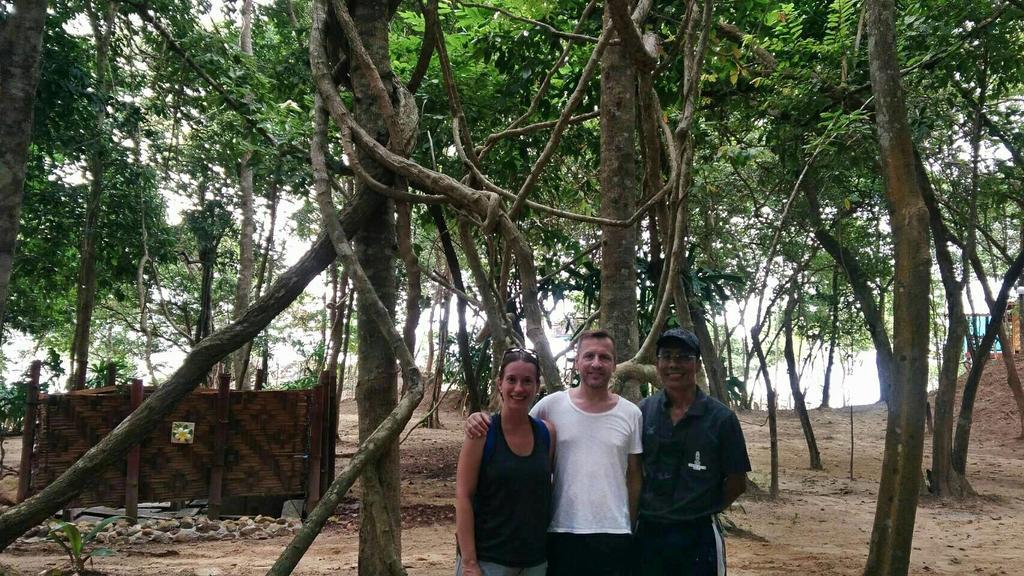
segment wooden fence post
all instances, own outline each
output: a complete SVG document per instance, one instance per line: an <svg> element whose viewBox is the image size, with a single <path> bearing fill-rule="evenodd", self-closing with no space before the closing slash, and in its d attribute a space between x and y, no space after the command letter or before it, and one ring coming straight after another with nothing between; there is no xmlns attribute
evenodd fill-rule
<svg viewBox="0 0 1024 576"><path fill-rule="evenodd" d="M125 514L132 523L137 523L138 515L139 480L140 470L141 444L135 444L128 453L125 492ZM143 401L143 384L141 379L132 379L130 390L130 412L134 412Z"/></svg>
<svg viewBox="0 0 1024 576"><path fill-rule="evenodd" d="M309 464L307 480L306 513L310 512L319 501L321 484L321 464L323 440L323 391L326 380L326 372L321 372L317 387L311 391L311 413L309 426L311 435L310 442Z"/></svg>
<svg viewBox="0 0 1024 576"><path fill-rule="evenodd" d="M25 409L23 424L22 449L20 461L19 479L17 501L22 502L28 497L31 486L32 462L33 451L36 432L36 421L39 396L39 382L42 362L37 360L32 362L30 369L30 374L26 392Z"/></svg>
<svg viewBox="0 0 1024 576"><path fill-rule="evenodd" d="M208 518L215 519L220 516L222 503L222 492L228 427L230 395L230 386L231 374L223 373L219 377L216 405L216 421L214 435L214 463L211 471L207 513Z"/></svg>
<svg viewBox="0 0 1024 576"><path fill-rule="evenodd" d="M266 371L260 368L256 370L256 375L255 380L254 389L258 391L263 389L266 376Z"/></svg>

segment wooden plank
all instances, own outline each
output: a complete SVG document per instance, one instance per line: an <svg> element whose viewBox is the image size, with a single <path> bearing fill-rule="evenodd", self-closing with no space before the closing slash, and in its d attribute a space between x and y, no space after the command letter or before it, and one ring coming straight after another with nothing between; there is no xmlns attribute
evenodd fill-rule
<svg viewBox="0 0 1024 576"><path fill-rule="evenodd" d="M140 444L135 444L130 450L127 457L127 466L125 492L125 512L129 520L136 522L138 518L138 506L141 448ZM132 413L141 405L143 398L142 379L132 379L130 391L130 409Z"/></svg>
<svg viewBox="0 0 1024 576"><path fill-rule="evenodd" d="M208 495L208 518L215 519L219 517L222 505L222 494L227 437L229 420L230 388L230 374L221 374L218 384L218 395L216 405L216 416L213 465L210 476L210 483Z"/></svg>
<svg viewBox="0 0 1024 576"><path fill-rule="evenodd" d="M39 397L39 381L42 362L37 360L31 363L29 381L27 385L25 413L23 423L22 450L20 462L19 479L17 498L18 503L24 501L29 495L32 473L32 462L36 431L36 420Z"/></svg>

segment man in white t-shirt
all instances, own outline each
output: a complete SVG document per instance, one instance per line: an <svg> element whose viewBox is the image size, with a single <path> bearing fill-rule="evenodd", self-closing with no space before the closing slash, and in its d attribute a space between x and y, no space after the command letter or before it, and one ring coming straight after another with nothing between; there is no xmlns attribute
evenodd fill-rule
<svg viewBox="0 0 1024 576"><path fill-rule="evenodd" d="M587 331L579 337L575 366L580 378L580 386L543 397L531 410L531 416L551 422L557 428L553 499L553 517L549 527L548 576L618 576L627 574L632 527L635 522L641 485L642 415L639 407L609 391L609 383L616 366L614 340L605 331ZM467 419L466 434L477 437L486 434L489 417L481 412Z"/></svg>

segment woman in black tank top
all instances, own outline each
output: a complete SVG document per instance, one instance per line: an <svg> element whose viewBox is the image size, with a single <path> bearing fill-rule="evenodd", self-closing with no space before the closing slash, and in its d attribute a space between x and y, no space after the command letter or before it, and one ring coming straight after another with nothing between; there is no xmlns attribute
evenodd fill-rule
<svg viewBox="0 0 1024 576"><path fill-rule="evenodd" d="M529 417L529 411L539 389L539 362L531 350L511 349L504 353L497 381L501 400L501 411L493 415L487 437L465 440L459 457L456 488L456 531L458 546L456 576L543 576L546 571L545 539L551 512L551 479L555 428L548 423Z"/></svg>

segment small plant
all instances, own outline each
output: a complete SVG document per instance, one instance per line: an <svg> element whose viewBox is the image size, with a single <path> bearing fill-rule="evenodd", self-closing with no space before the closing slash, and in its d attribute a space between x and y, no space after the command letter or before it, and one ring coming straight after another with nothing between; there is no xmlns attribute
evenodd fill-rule
<svg viewBox="0 0 1024 576"><path fill-rule="evenodd" d="M72 574L89 574L85 567L86 562L95 557L104 557L114 555L114 550L105 547L101 547L89 549L92 542L103 529L110 524L122 518L122 516L113 516L105 519L97 523L84 537L76 524L62 521L52 525L47 537L63 548L71 563Z"/></svg>

